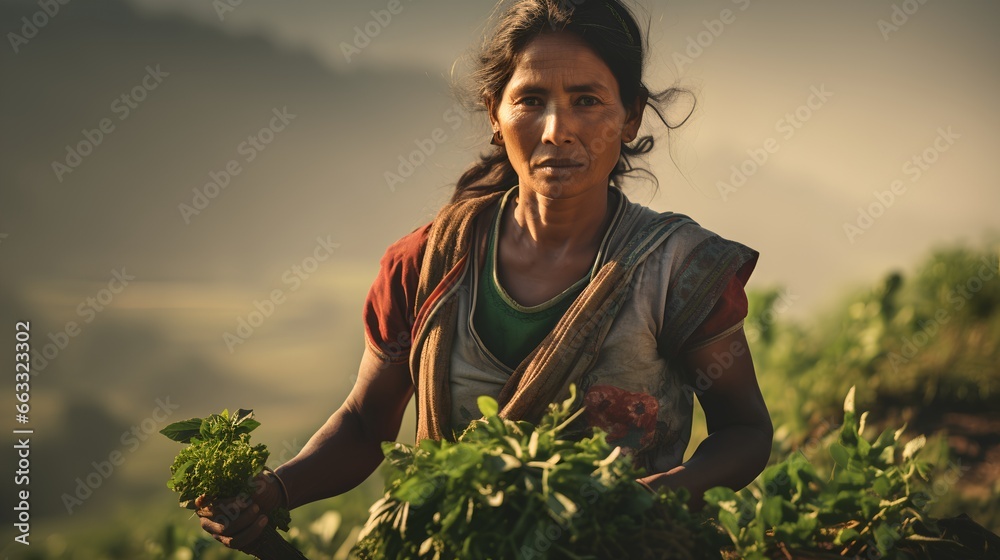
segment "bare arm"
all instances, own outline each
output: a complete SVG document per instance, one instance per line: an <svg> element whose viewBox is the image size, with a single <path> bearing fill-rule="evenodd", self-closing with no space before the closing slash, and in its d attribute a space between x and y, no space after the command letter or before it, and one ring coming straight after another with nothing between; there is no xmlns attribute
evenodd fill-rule
<svg viewBox="0 0 1000 560"><path fill-rule="evenodd" d="M310 439L302 450L292 459L275 469L287 491L288 501L283 500L281 487L274 475L264 472L253 481L253 495L217 503L209 503L201 496L196 501L202 528L227 547L243 550L259 536L267 521L266 513L281 505L290 509L318 500L346 492L364 481L382 461L381 441L396 440L405 409L413 393L408 364L383 364L366 349L359 370L358 380L344 403Z"/></svg>
<svg viewBox="0 0 1000 560"><path fill-rule="evenodd" d="M287 489L289 509L318 500L344 493L364 481L384 459L380 443L397 439L404 411L413 393L408 364L382 364L366 349L361 364L357 382L345 402L310 439L298 455L276 469Z"/></svg>
<svg viewBox="0 0 1000 560"><path fill-rule="evenodd" d="M701 508L703 492L718 485L739 490L753 480L766 466L771 447L773 427L759 388L744 331L740 330L688 354L688 362L691 369L701 380L699 401L705 411L709 436L702 442L688 461L672 470L647 476L641 480L654 488L665 486L672 488L683 487L691 491L693 508Z"/></svg>

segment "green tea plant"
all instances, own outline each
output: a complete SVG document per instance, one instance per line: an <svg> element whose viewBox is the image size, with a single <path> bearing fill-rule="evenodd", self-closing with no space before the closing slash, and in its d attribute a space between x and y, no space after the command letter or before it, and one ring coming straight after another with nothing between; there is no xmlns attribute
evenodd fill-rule
<svg viewBox="0 0 1000 560"><path fill-rule="evenodd" d="M780 457L827 425L828 419L839 416L842 398L853 385L870 404L869 409L883 422L901 423L904 417L925 433L946 425L948 413L987 414L1000 409L1000 275L998 264L999 239L980 246L952 246L933 251L912 266L885 274L880 281L851 290L826 309L795 320L788 311L794 300L784 301L779 290L749 293L747 328L763 392L776 427L775 450Z"/></svg>
<svg viewBox="0 0 1000 560"><path fill-rule="evenodd" d="M195 418L171 424L159 432L177 442L188 444L176 457L170 469L172 475L166 486L179 494L180 506L195 510L195 499L202 494L210 501L231 498L247 498L255 489L252 480L264 470L269 453L263 444L251 445L249 434L261 424L253 418L253 410L240 409L232 415L226 410L203 419ZM256 543L253 554L261 559L305 558L275 532L276 528L288 532L290 517L288 510L280 508L268 514L269 525Z"/></svg>
<svg viewBox="0 0 1000 560"><path fill-rule="evenodd" d="M497 401L481 396L478 403L484 419L473 422L455 442L424 440L414 447L386 441L382 446L391 469L385 496L373 505L354 552L361 559L453 559L519 558L530 559L602 559L606 558L655 559L717 558L722 536L710 522L687 511L686 493L652 493L636 481L642 475L606 441L603 432L574 442L563 438L563 432L583 411L571 412L575 397L575 386L566 402L553 404L538 425L499 418Z"/></svg>
<svg viewBox="0 0 1000 560"><path fill-rule="evenodd" d="M902 430L887 429L873 442L863 436L867 412L856 417L853 386L844 401L844 422L835 440L827 448L833 465L829 473L822 473L800 453L795 453L782 462L767 468L751 486L738 492L720 487L709 490L705 496L709 510L732 540L736 557L750 560L799 557L802 553L829 554L833 557L912 558L903 551L936 539L917 533L915 523L934 527L921 511L929 496L922 491L931 465L918 459L918 453L925 443L924 435L900 445Z"/></svg>

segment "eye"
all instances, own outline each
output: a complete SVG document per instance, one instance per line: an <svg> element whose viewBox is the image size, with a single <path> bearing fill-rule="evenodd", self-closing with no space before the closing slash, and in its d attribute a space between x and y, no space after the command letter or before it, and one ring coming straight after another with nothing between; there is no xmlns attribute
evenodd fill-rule
<svg viewBox="0 0 1000 560"><path fill-rule="evenodd" d="M517 103L521 105L530 106L540 106L543 104L541 99L538 97L525 97L520 99Z"/></svg>
<svg viewBox="0 0 1000 560"><path fill-rule="evenodd" d="M600 104L600 100L594 96L586 95L579 98L577 102L583 106L594 106Z"/></svg>

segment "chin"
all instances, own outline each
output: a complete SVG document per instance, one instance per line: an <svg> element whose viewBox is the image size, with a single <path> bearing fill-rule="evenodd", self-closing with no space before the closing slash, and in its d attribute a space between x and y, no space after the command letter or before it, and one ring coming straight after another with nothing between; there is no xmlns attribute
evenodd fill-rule
<svg viewBox="0 0 1000 560"><path fill-rule="evenodd" d="M534 186L534 190L540 194L553 198L565 198L575 196L587 190L588 181L576 171L566 172L560 172L547 172L534 174L531 184Z"/></svg>

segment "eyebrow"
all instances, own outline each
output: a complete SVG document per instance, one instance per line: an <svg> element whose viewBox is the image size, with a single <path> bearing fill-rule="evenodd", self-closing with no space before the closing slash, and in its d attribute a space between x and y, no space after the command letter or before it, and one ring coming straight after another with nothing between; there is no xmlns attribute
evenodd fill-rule
<svg viewBox="0 0 1000 560"><path fill-rule="evenodd" d="M590 82L586 83L576 84L565 87L565 91L572 93L586 93L593 92L610 93L607 87L595 82ZM515 86L511 92L521 95L538 94L545 94L550 93L548 89L538 86L525 85L523 86Z"/></svg>

